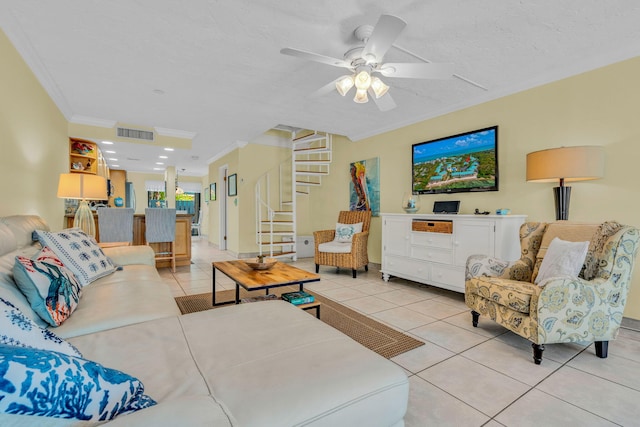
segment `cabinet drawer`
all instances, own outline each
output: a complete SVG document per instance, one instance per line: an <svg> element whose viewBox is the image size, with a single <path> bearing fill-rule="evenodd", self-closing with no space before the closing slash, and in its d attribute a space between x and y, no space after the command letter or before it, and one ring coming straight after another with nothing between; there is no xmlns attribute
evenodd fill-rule
<svg viewBox="0 0 640 427"><path fill-rule="evenodd" d="M453 254L451 250L445 250L438 248L434 247L416 246L411 246L410 251L410 256L417 259L422 260L441 263L448 264L453 264Z"/></svg>
<svg viewBox="0 0 640 427"><path fill-rule="evenodd" d="M423 232L411 232L411 244L416 245L421 245L434 247L448 249L452 249L452 238L450 234L437 233Z"/></svg>
<svg viewBox="0 0 640 427"><path fill-rule="evenodd" d="M465 280L465 274L464 269L458 269L439 266L433 265L431 271L431 280L438 283L450 285L449 289L460 290L458 291L464 292Z"/></svg>
<svg viewBox="0 0 640 427"><path fill-rule="evenodd" d="M388 256L384 258L383 272L387 274L396 275L400 277L410 277L418 279L423 282L429 279L430 266L427 264L418 260L414 260L403 257Z"/></svg>

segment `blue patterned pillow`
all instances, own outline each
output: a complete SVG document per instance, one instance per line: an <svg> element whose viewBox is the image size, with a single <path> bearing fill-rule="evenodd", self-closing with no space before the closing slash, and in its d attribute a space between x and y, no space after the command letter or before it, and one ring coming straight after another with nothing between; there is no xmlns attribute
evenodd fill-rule
<svg viewBox="0 0 640 427"><path fill-rule="evenodd" d="M14 346L26 347L45 350L49 350L73 356L82 357L82 354L72 345L51 332L38 326L30 318L23 314L20 310L7 300L0 298L0 344L6 344Z"/></svg>
<svg viewBox="0 0 640 427"><path fill-rule="evenodd" d="M81 230L77 228L72 228L56 233L51 233L46 231L36 230L41 245L50 247L62 261L66 267L72 271L82 286L84 286L102 277L112 273L117 269L113 263L103 252L92 237L90 237Z"/></svg>
<svg viewBox="0 0 640 427"><path fill-rule="evenodd" d="M81 287L72 272L67 269L55 254L48 247L44 247L33 260L17 255L13 270L14 280L17 286L27 298L32 309L44 320L52 326L56 327L63 323L77 307L81 294Z"/></svg>
<svg viewBox="0 0 640 427"><path fill-rule="evenodd" d="M118 415L132 412L155 405L157 403L144 393L144 386L138 379L116 370L104 367L96 362L55 352L4 345L0 345L0 412L9 414L32 415L71 419L101 421L110 420Z"/></svg>
<svg viewBox="0 0 640 427"><path fill-rule="evenodd" d="M361 223L349 224L336 223L335 238L334 240L338 242L351 242L354 234L362 232L363 222L359 222Z"/></svg>

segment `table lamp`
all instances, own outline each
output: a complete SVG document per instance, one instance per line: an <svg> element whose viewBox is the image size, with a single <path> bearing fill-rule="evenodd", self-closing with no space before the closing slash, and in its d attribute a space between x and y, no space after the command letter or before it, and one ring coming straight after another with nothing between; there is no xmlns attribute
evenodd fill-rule
<svg viewBox="0 0 640 427"><path fill-rule="evenodd" d="M526 182L553 182L559 179L559 186L554 188L556 215L556 220L568 220L571 187L565 186L565 182L592 180L602 178L604 174L604 148L597 146L576 146L572 147L562 147L538 151L527 154L526 161Z"/></svg>
<svg viewBox="0 0 640 427"><path fill-rule="evenodd" d="M92 212L88 204L87 200L107 200L107 183L104 177L96 175L92 175L79 173L66 173L60 175L57 196L58 198L75 199L80 200L79 206L75 214L73 226L80 228L88 235L94 237L95 235L95 224Z"/></svg>

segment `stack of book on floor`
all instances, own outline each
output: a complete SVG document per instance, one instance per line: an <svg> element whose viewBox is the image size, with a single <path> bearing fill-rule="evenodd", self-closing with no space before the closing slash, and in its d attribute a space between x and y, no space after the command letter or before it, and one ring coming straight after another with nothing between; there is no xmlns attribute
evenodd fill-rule
<svg viewBox="0 0 640 427"><path fill-rule="evenodd" d="M281 296L282 299L292 304L297 305L306 304L314 302L314 296L308 293L301 291L296 292L283 293Z"/></svg>

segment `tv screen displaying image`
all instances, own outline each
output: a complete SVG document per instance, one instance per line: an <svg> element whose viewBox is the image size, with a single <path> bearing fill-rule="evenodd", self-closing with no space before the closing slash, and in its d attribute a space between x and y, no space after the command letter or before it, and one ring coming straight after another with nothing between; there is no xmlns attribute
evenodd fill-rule
<svg viewBox="0 0 640 427"><path fill-rule="evenodd" d="M493 191L498 191L497 126L491 127L415 144L412 145L412 190L414 194L428 194L466 192Z"/></svg>

